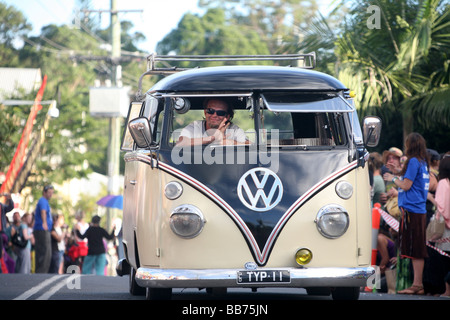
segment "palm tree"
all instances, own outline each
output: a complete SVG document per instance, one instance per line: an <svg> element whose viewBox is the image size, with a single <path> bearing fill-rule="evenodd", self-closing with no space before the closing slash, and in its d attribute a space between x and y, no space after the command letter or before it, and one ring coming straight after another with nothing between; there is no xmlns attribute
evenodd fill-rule
<svg viewBox="0 0 450 320"><path fill-rule="evenodd" d="M313 29L307 32L301 50L310 51L312 45L320 43L316 39L327 39L333 41L334 47L336 76L356 92L356 102L361 114L365 114L373 107L391 108L402 113L404 137L413 130L415 122L426 126L437 122L447 126L450 124L450 88L449 83L450 67L450 4L441 0L407 1L379 0L374 2L379 14L379 28L369 29L368 20L373 12L367 12L369 5L366 1L340 1L338 9L349 3L350 7L349 13L338 28L323 27L327 25L326 18L318 18ZM426 120L419 120L421 115L426 115Z"/></svg>

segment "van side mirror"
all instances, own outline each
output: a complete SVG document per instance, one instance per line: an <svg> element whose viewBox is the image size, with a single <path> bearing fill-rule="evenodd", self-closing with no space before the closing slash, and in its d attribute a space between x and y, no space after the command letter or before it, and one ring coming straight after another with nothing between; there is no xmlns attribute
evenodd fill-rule
<svg viewBox="0 0 450 320"><path fill-rule="evenodd" d="M364 118L363 123L363 128L364 144L369 147L374 147L378 145L380 139L382 124L381 119L377 117L372 116L368 116Z"/></svg>
<svg viewBox="0 0 450 320"><path fill-rule="evenodd" d="M144 117L139 117L129 122L128 126L132 137L136 144L140 148L149 148L153 142L151 129L149 120Z"/></svg>

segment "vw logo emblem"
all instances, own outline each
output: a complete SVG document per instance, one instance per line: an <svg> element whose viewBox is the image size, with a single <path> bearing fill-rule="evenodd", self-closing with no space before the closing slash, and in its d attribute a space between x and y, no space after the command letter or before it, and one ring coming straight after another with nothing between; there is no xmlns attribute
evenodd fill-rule
<svg viewBox="0 0 450 320"><path fill-rule="evenodd" d="M265 168L254 168L245 173L240 179L238 183L237 190L238 196L242 203L248 208L254 211L262 212L267 211L275 207L280 202L283 195L283 188L280 178L272 171Z"/></svg>

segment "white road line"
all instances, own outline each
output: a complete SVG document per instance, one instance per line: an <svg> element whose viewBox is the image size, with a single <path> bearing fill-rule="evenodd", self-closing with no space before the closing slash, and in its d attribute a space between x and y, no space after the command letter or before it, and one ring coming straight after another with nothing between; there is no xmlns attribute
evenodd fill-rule
<svg viewBox="0 0 450 320"><path fill-rule="evenodd" d="M69 277L65 277L59 282L51 288L45 293L38 297L36 300L47 300L60 289L64 286L65 286L69 283L74 279L81 276L79 275L81 274L74 274Z"/></svg>
<svg viewBox="0 0 450 320"><path fill-rule="evenodd" d="M61 288L67 283L66 278L63 278L62 281L60 281L55 285L48 290L43 294L36 299L37 300L47 300Z"/></svg>
<svg viewBox="0 0 450 320"><path fill-rule="evenodd" d="M61 275L56 275L44 281L38 285L34 287L33 287L17 297L12 300L25 300L27 299L38 292L38 291L55 281L62 278Z"/></svg>

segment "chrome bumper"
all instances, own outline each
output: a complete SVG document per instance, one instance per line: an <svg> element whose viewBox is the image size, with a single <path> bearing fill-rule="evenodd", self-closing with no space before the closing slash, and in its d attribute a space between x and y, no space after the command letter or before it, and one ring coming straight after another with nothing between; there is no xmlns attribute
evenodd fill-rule
<svg viewBox="0 0 450 320"><path fill-rule="evenodd" d="M238 271L244 271L244 269L161 269L141 267L137 270L135 279L138 285L142 287L161 288L192 288L215 287L265 287L269 286L282 287L351 287L366 286L368 278L372 276L375 272L374 267L356 268L277 268L277 270L286 270L290 271L290 282L288 283L238 283ZM259 268L252 271L264 271L266 268Z"/></svg>

